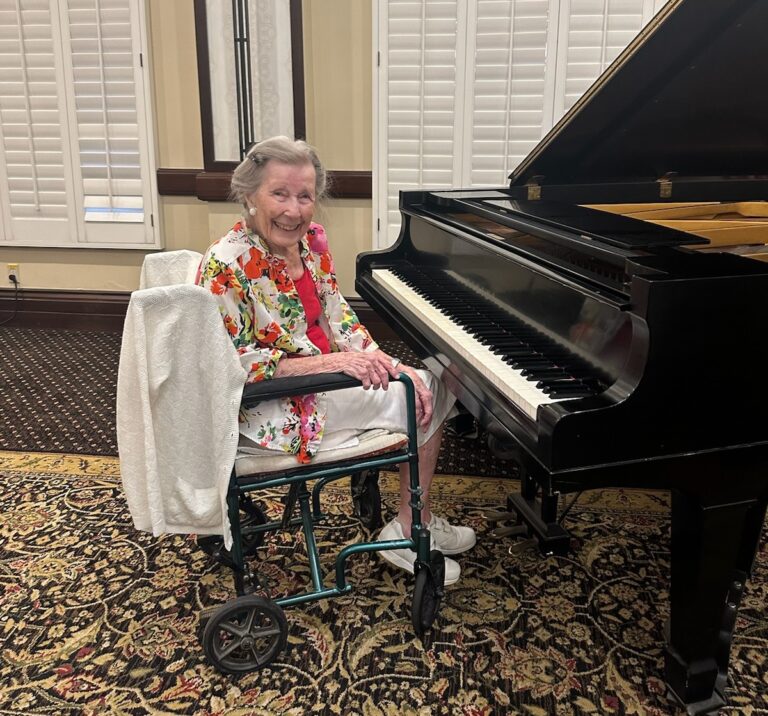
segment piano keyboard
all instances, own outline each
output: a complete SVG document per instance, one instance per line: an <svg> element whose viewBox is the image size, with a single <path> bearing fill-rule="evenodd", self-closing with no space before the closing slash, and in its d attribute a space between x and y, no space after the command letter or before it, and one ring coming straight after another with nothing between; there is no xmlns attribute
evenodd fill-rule
<svg viewBox="0 0 768 716"><path fill-rule="evenodd" d="M499 309L493 307L473 308L478 299L458 285L447 288L436 283L420 271L415 276L407 276L405 270L372 269L372 278L389 296L393 303L416 315L423 324L448 341L453 351L476 369L510 401L535 422L538 406L562 400L583 397L598 392L590 380L578 376L579 370L569 370L562 355L544 355L531 336L532 329L526 327L507 314L497 316Z"/></svg>

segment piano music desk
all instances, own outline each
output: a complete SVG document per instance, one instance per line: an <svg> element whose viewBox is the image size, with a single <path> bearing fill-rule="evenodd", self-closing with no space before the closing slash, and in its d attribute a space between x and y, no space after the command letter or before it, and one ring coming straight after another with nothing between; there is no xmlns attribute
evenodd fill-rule
<svg viewBox="0 0 768 716"><path fill-rule="evenodd" d="M692 245L695 249L707 252L724 250L768 262L768 202L746 201L744 202L721 203L713 202L658 204L611 204L589 205L590 208L635 218L706 238L710 244Z"/></svg>

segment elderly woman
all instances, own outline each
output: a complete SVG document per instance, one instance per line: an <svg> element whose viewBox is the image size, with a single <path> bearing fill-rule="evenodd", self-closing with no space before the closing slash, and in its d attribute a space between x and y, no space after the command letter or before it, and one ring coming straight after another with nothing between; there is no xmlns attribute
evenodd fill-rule
<svg viewBox="0 0 768 716"><path fill-rule="evenodd" d="M299 462L308 462L318 451L353 444L360 431L373 428L406 431L405 393L402 384L388 381L403 370L415 383L419 428L420 483L424 491L424 516L436 548L450 556L472 548L476 536L471 528L453 526L430 512L429 493L441 441L442 424L452 406L453 398L429 372L408 367L381 351L339 291L323 227L312 222L315 210L326 189L326 173L313 148L304 142L277 136L256 144L233 173L231 196L244 207L243 219L208 249L202 263L198 282L216 294L223 319L251 382L281 377L340 372L362 381L362 387L289 399L266 401L241 416L241 444L252 451L275 450L295 454ZM407 464L401 467L399 513L380 533L380 540L410 537L409 480ZM408 549L379 552L385 560L412 572L415 554ZM446 559L445 584L457 582L461 570L454 560Z"/></svg>

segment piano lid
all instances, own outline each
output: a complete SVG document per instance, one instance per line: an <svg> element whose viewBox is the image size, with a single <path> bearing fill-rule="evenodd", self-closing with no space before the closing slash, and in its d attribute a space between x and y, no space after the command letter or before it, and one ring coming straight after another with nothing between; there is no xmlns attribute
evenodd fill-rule
<svg viewBox="0 0 768 716"><path fill-rule="evenodd" d="M605 184L623 185L616 201L649 201L649 194L639 187L655 186L655 196L679 201L683 195L660 191L658 182L669 176L673 184L683 178L692 189L683 199L716 200L708 184L730 182L740 185L738 198L768 198L768 53L764 50L768 22L768 0L671 0L526 158L510 176L510 188L531 184L542 185L541 198L566 198L546 187L568 185L567 199L584 202L610 200Z"/></svg>

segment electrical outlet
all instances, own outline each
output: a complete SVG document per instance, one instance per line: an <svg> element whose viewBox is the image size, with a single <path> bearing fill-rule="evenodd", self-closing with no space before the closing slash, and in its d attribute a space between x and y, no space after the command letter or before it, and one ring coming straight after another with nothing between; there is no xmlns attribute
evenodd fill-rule
<svg viewBox="0 0 768 716"><path fill-rule="evenodd" d="M15 283L20 283L19 270L19 263L8 263L7 266L8 283L12 285ZM11 277L15 277L15 282L13 281Z"/></svg>

